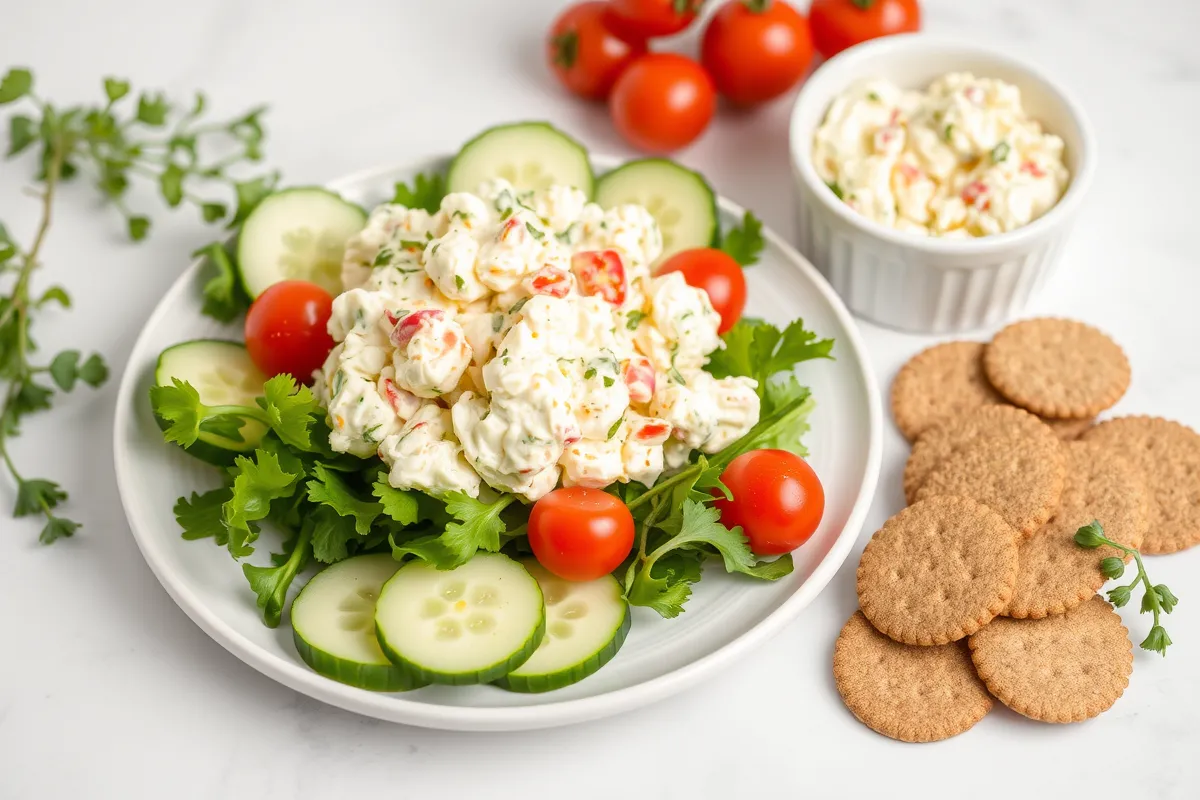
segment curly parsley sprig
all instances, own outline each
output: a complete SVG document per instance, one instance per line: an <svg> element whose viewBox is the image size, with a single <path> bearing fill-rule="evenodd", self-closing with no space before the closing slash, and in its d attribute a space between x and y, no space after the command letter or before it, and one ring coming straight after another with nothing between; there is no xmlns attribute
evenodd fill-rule
<svg viewBox="0 0 1200 800"><path fill-rule="evenodd" d="M1098 520L1078 529L1073 540L1081 547L1092 549L1107 545L1133 557L1138 572L1130 584L1118 586L1106 592L1110 601L1115 607L1123 607L1131 600L1133 590L1140 583L1144 587L1140 613L1152 612L1153 624L1150 633L1140 644L1141 648L1158 653L1165 656L1167 648L1172 642L1165 629L1160 623L1161 613L1171 614L1179 600L1165 584L1154 585L1150 582L1140 553L1136 549L1127 547L1104 536L1103 528ZM1113 556L1101 560L1100 569L1106 579L1120 579L1125 571L1125 561L1121 557Z"/></svg>
<svg viewBox="0 0 1200 800"><path fill-rule="evenodd" d="M264 107L223 122L203 121L207 99L198 92L189 107L178 107L160 93L141 92L134 103L129 82L111 77L103 80L103 103L58 107L35 92L32 72L13 67L0 78L0 105L18 104L19 112L8 118L8 160L36 148L38 161L34 193L41 205L40 219L28 246L21 246L0 221L0 460L16 485L15 517L39 515L46 519L39 540L47 544L75 533L80 524L55 513L68 494L53 480L26 477L15 464L9 445L18 434L24 416L49 409L56 391L70 392L80 381L96 389L108 378L108 368L99 353L85 357L77 350L65 350L47 361L36 361L31 329L35 312L53 304L70 309L71 297L61 285L35 291L33 281L52 222L55 197L62 184L81 174L89 175L102 196L124 216L128 236L137 242L148 236L150 219L131 210L124 199L131 184L137 177L154 182L167 206L194 205L205 222L239 224L256 203L272 189L279 178L274 172L240 181L229 170L261 159L264 134L260 120ZM233 205L201 194L214 184L233 194ZM219 158L210 157L207 151L224 143L227 152Z"/></svg>

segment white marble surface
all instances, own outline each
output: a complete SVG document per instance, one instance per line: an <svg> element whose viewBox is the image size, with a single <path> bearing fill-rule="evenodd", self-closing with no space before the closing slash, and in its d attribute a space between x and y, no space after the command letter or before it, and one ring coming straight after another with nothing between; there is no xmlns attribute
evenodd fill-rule
<svg viewBox="0 0 1200 800"><path fill-rule="evenodd" d="M138 555L120 510L111 468L110 424L116 381L96 395L80 394L32 423L14 450L22 463L60 479L73 490L71 512L87 525L76 539L47 549L36 545L36 526L0 516L0 602L6 629L0 657L0 798L175 798L484 797L671 798L909 796L1193 797L1199 782L1200 550L1151 561L1155 580L1169 583L1183 600L1169 627L1176 642L1167 660L1138 652L1131 687L1113 711L1090 723L1066 727L1038 725L1000 708L968 734L938 745L910 747L878 737L849 716L834 692L829 668L833 638L854 605L853 570L848 565L803 616L769 644L700 688L625 717L554 731L501 735L439 733L383 724L323 706L268 681L214 644L174 606ZM194 0L185 4L125 0L0 2L0 65L29 64L48 97L94 98L100 74L117 74L179 93L202 87L223 112L270 101L268 156L294 183L322 181L362 167L454 147L472 133L499 120L548 117L599 150L625 152L601 111L566 99L542 68L540 34L561 2L415 2ZM1200 335L1196 182L1200 175L1195 129L1200 109L1200 5L1188 0L1133 4L1125 0L938 0L925 3L929 30L985 41L1046 64L1075 89L1093 118L1103 148L1099 178L1063 268L1031 311L1076 316L1104 326L1128 347L1136 382L1118 410L1164 414L1200 428ZM196 246L211 237L188 213L172 217L141 247L122 242L115 217L97 212L90 193L66 191L41 278L70 285L79 305L71 314L47 314L40 336L47 346L89 344L120 368L140 325ZM787 233L791 228L785 138L787 101L752 115L723 114L701 143L681 155L729 195ZM18 191L32 167L24 161L0 165L0 218L21 235L34 224L34 204ZM882 483L863 538L901 504L900 473L907 448L889 426ZM931 341L862 325L883 386L904 359ZM1136 636L1148 620L1126 613ZM0 485L0 504L11 504L10 489Z"/></svg>

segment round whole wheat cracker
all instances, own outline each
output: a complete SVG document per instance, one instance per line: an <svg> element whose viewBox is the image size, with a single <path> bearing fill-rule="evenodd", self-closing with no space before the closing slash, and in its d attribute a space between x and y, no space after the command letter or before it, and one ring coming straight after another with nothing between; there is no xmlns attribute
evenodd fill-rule
<svg viewBox="0 0 1200 800"><path fill-rule="evenodd" d="M1144 554L1169 554L1200 544L1200 434L1181 424L1157 417L1134 416L1115 418L1101 423L1084 434L1082 441L1097 444L1116 456L1127 459L1141 474L1149 498L1148 525L1141 549Z"/></svg>
<svg viewBox="0 0 1200 800"><path fill-rule="evenodd" d="M1012 710L1036 720L1055 723L1077 722L1096 716L1111 707L1124 692L1132 671L1133 653L1127 630L1110 604L1097 595L1064 614L1037 620L997 619L968 640L973 661L979 676L993 695Z"/></svg>
<svg viewBox="0 0 1200 800"><path fill-rule="evenodd" d="M1109 546L1087 550L1076 545L1073 537L1079 528L1097 519L1103 527L1106 537L1134 548L1140 547L1146 530L1148 501L1140 478L1129 462L1108 455L1104 448L1093 443L1072 442L1064 444L1067 466L1062 500L1053 518L1020 546L1016 586L1004 614L1011 617L1036 619L1065 612L1094 596L1107 580L1100 570L1100 560L1107 557L1130 557Z"/></svg>
<svg viewBox="0 0 1200 800"><path fill-rule="evenodd" d="M1011 405L988 405L955 417L926 431L914 445L905 467L903 479L905 495L909 503L915 502L917 493L929 475L940 463L959 450L982 438L1031 438L1044 440L1048 446L1056 439L1053 433L1037 416Z"/></svg>
<svg viewBox="0 0 1200 800"><path fill-rule="evenodd" d="M1092 417L1115 404L1129 387L1131 376L1130 364L1122 349L1107 335L1093 327L1077 321L1054 318L1035 318L1014 323L999 331L983 353L983 364L987 378L999 393L1012 402L1044 417L1066 419L1084 419Z"/></svg>
<svg viewBox="0 0 1200 800"><path fill-rule="evenodd" d="M1061 441L1073 441L1077 439L1095 424L1095 418L1075 419L1062 419L1040 418L1055 434Z"/></svg>
<svg viewBox="0 0 1200 800"><path fill-rule="evenodd" d="M1003 399L989 383L983 371L982 356L985 344L980 342L956 341L933 346L915 355L898 372L892 384L891 401L892 413L898 428L909 441L913 441L927 429L945 420L982 406L1003 403Z"/></svg>
<svg viewBox="0 0 1200 800"><path fill-rule="evenodd" d="M998 513L972 500L960 497L938 497L909 506L888 520L866 545L857 572L857 592L862 611L875 628L898 642L915 645L939 645L962 639L985 625L1006 607L1015 584L1018 559L1018 535Z"/></svg>
<svg viewBox="0 0 1200 800"><path fill-rule="evenodd" d="M993 702L976 674L967 649L959 642L939 646L917 647L896 642L876 630L858 610L843 627L835 645L833 668L837 689L848 709L864 724L885 736L907 742L929 742L943 740L968 730L990 711Z"/></svg>
<svg viewBox="0 0 1200 800"><path fill-rule="evenodd" d="M1030 536L1051 518L1060 501L1064 480L1064 462L1061 443L1052 435L1048 438L982 438L962 447L935 467L916 494L917 501L939 496L955 496L968 497L995 510L1024 537Z"/></svg>

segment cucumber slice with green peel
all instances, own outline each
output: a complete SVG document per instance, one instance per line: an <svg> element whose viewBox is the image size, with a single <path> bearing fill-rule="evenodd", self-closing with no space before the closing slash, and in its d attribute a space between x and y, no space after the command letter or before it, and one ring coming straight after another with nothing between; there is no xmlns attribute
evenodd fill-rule
<svg viewBox="0 0 1200 800"><path fill-rule="evenodd" d="M292 604L291 615L295 645L302 659L317 673L355 687L375 691L403 691L424 686L387 659L380 648L375 634L374 619L376 600L384 583L401 567L388 553L353 557L327 567L308 582Z"/></svg>
<svg viewBox="0 0 1200 800"><path fill-rule="evenodd" d="M263 199L245 220L238 238L237 257L242 283L249 297L253 300L272 284L291 279L315 282L335 297L342 292L341 270L346 240L365 227L367 216L360 207L345 200L335 193L319 187L304 187L280 191Z"/></svg>
<svg viewBox="0 0 1200 800"><path fill-rule="evenodd" d="M194 340L169 347L159 355L154 379L157 385L170 386L174 377L187 382L197 390L201 402L209 406L233 405L257 407L255 399L261 396L267 378L252 361L242 343L220 340ZM238 455L250 453L258 446L267 431L266 426L254 420L245 420L239 432L243 442L202 430L195 443L184 449L191 455L216 466L230 466ZM165 431L170 423L156 415L156 422Z"/></svg>
<svg viewBox="0 0 1200 800"><path fill-rule="evenodd" d="M498 553L478 553L467 563L452 570L439 570L420 560L407 563L384 585L376 606L375 621L379 644L389 659L418 682L460 685L493 682L524 662L536 650L545 630L544 602L538 583L518 562Z"/></svg>
<svg viewBox="0 0 1200 800"><path fill-rule="evenodd" d="M520 191L545 189L553 185L566 185L576 187L592 197L594 178L587 151L578 141L545 122L522 122L489 128L465 144L451 163L447 177L448 192L475 192L484 181L496 178L508 180Z"/></svg>
<svg viewBox="0 0 1200 800"><path fill-rule="evenodd" d="M538 648L528 660L497 681L496 685L513 692L538 693L558 689L577 682L597 671L615 656L624 642L630 629L631 615L618 581L611 574L589 582L569 582L557 577L532 560L523 564L541 586L546 606L546 632Z"/></svg>
<svg viewBox="0 0 1200 800"><path fill-rule="evenodd" d="M596 185L596 202L606 209L625 204L636 204L645 207L659 224L663 242L663 260L682 250L714 246L719 238L719 222L715 194L702 176L668 159L648 158L629 162L601 176Z"/></svg>

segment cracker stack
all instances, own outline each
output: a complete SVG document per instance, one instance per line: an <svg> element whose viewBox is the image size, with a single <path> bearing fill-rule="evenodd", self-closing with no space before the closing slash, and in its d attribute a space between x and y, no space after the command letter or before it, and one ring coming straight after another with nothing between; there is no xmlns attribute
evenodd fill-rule
<svg viewBox="0 0 1200 800"><path fill-rule="evenodd" d="M969 729L990 710L993 697L1029 719L1074 723L1110 709L1126 688L1134 659L1128 633L1112 606L1097 593L1105 582L1100 560L1125 554L1112 548L1082 549L1072 539L1077 529L1099 519L1108 538L1148 554L1170 553L1200 544L1200 436L1185 426L1159 418L1126 417L1095 423L1095 417L1115 404L1130 386L1130 365L1121 348L1103 333L1079 321L1034 318L1005 327L991 343L951 342L922 351L903 367L893 383L892 408L897 427L914 445L904 473L904 491L910 506L887 521L866 546L856 575L860 608L844 627L835 647L834 672L839 693L858 720L886 736L910 742L939 741Z"/></svg>

